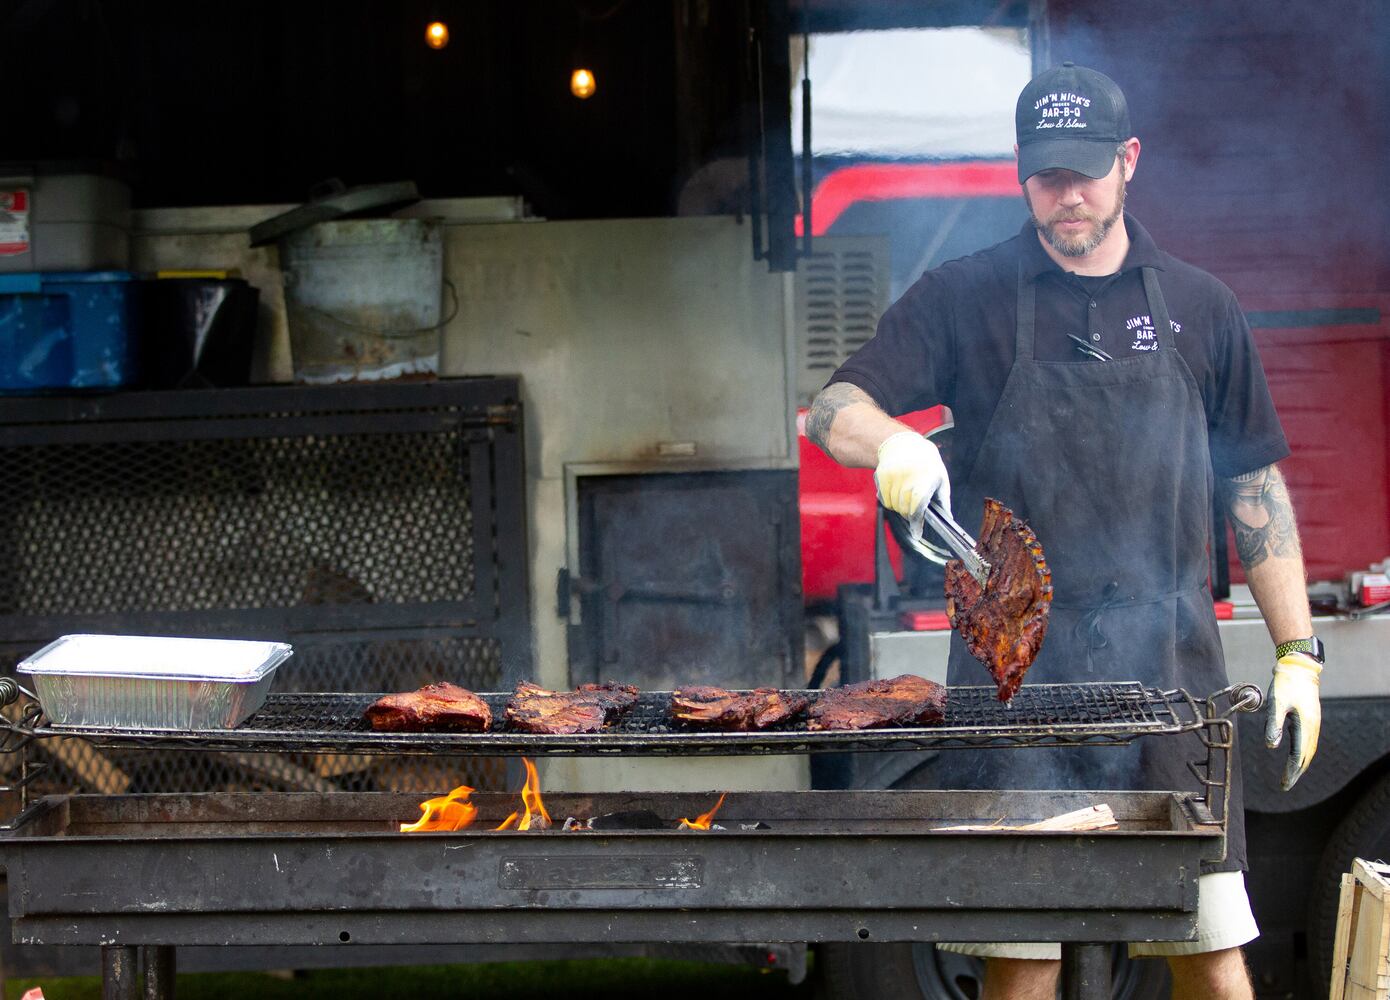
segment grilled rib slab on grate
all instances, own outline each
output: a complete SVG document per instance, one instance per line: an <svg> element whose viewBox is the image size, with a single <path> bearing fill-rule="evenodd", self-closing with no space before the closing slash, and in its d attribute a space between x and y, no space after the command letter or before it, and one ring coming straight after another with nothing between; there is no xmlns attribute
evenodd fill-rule
<svg viewBox="0 0 1390 1000"><path fill-rule="evenodd" d="M759 688L749 692L738 693L716 687L695 685L683 687L672 692L671 717L694 727L746 732L766 729L790 720L805 710L809 702L806 697L769 688Z"/></svg>
<svg viewBox="0 0 1390 1000"><path fill-rule="evenodd" d="M488 706L477 694L452 684L443 682L428 685L416 691L386 695L367 708L364 714L374 729L381 731L422 732L448 730L485 731L491 727L492 715Z"/></svg>
<svg viewBox="0 0 1390 1000"><path fill-rule="evenodd" d="M983 588L967 571L960 560L951 560L946 567L945 591L951 626L958 631L972 655L986 666L997 685L999 701L1009 702L1022 683L1024 675L1037 656L1046 633L1052 597L1051 574L1037 538L1029 526L995 498L986 498L983 520L976 549L991 566Z"/></svg>
<svg viewBox="0 0 1390 1000"><path fill-rule="evenodd" d="M898 725L929 725L944 721L947 688L921 677L907 674L890 679L867 681L827 690L808 708L809 730L856 730Z"/></svg>
<svg viewBox="0 0 1390 1000"><path fill-rule="evenodd" d="M520 682L504 709L509 728L537 734L569 734L594 733L632 707L638 700L639 691L635 686L615 684L586 684L571 692L553 692L529 682Z"/></svg>

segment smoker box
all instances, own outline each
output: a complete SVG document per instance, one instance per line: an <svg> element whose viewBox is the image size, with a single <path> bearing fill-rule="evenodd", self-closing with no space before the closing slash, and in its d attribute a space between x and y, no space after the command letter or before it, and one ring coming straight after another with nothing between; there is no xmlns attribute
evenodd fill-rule
<svg viewBox="0 0 1390 1000"><path fill-rule="evenodd" d="M293 653L289 644L260 641L117 635L74 634L61 637L18 664L16 671L32 675L38 697L52 723L59 726L201 731L235 727L258 709L268 693L277 666Z"/></svg>

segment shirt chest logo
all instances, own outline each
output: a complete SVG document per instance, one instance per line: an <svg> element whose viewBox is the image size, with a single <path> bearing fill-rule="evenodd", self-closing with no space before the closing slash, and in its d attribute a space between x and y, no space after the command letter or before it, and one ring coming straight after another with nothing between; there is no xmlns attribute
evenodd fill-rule
<svg viewBox="0 0 1390 1000"><path fill-rule="evenodd" d="M1131 339L1130 347L1132 351L1143 352L1158 350L1159 346L1155 333L1154 323L1150 314L1141 314L1130 317L1125 323L1125 335ZM1170 324L1173 333L1180 333L1182 328L1180 324L1170 318Z"/></svg>

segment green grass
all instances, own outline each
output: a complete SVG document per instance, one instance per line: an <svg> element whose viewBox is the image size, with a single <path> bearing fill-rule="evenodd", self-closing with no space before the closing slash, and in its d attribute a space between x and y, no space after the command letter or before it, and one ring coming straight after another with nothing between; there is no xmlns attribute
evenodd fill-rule
<svg viewBox="0 0 1390 1000"><path fill-rule="evenodd" d="M443 997L519 1000L627 1000L652 997L667 1000L810 1000L809 982L792 987L784 974L741 967L649 959L597 959L593 960L305 971L290 980L259 973L206 973L177 976L177 1000L389 1000L429 1000ZM29 987L42 986L46 1000L101 1000L100 980L96 976L6 981L4 1000L17 1000Z"/></svg>

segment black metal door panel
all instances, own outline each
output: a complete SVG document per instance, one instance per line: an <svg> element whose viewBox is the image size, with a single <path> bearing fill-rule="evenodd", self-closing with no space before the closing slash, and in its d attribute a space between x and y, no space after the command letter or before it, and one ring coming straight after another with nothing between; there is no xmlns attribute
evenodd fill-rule
<svg viewBox="0 0 1390 1000"><path fill-rule="evenodd" d="M613 679L661 690L700 682L732 687L791 684L800 665L799 562L795 472L755 471L588 477L579 480L579 500L583 623L572 645L575 680Z"/></svg>

